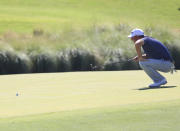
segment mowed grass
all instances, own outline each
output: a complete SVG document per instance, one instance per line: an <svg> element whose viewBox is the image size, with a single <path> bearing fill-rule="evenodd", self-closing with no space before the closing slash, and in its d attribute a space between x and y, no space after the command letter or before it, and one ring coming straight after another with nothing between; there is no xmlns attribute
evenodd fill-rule
<svg viewBox="0 0 180 131"><path fill-rule="evenodd" d="M35 29L41 28L42 30L58 31L64 28L66 29L71 28L83 28L91 26L95 24L112 24L123 23L128 24L133 26L144 27L148 26L152 27L155 26L166 27L166 29L180 30L180 11L177 9L180 8L180 0L148 0L144 1L138 0L127 0L129 1L121 0L113 0L109 1L105 0L69 0L71 1L63 0L16 0L7 0L9 1L0 0L0 25L1 27L0 32L8 31L23 32L31 32Z"/></svg>
<svg viewBox="0 0 180 131"><path fill-rule="evenodd" d="M150 89L146 86L152 82L143 71L117 71L115 72L82 72L62 73L40 74L32 74L0 76L1 89L0 96L0 101L1 105L0 112L0 127L1 131L11 131L15 130L26 131L37 131L46 130L50 131L54 130L71 131L104 131L131 130L135 131L144 130L166 131L179 130L180 114L180 84L179 80L180 76L179 72L173 75L169 74L163 74L167 77L168 85L155 89Z"/></svg>

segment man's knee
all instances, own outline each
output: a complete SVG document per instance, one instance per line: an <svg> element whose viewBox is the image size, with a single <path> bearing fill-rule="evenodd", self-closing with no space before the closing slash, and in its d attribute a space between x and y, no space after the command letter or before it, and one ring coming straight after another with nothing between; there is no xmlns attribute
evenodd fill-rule
<svg viewBox="0 0 180 131"><path fill-rule="evenodd" d="M142 61L139 61L139 65L142 69L147 66L146 62Z"/></svg>

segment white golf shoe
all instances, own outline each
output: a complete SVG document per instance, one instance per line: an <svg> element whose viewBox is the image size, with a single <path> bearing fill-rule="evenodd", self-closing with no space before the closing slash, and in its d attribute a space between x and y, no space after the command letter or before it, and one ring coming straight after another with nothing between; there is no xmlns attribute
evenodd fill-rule
<svg viewBox="0 0 180 131"><path fill-rule="evenodd" d="M166 81L168 80L164 79L159 82L154 83L150 85L148 86L150 87L161 87L159 86L164 85L168 82Z"/></svg>

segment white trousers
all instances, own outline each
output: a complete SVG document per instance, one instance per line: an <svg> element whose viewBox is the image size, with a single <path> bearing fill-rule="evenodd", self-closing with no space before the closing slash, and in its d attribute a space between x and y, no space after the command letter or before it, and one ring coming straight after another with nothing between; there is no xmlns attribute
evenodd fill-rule
<svg viewBox="0 0 180 131"><path fill-rule="evenodd" d="M173 71L174 65L172 62L160 59L148 59L144 61L140 61L139 64L140 66L152 80L156 83L156 82L160 82L161 80L165 79L165 77L161 75L158 71L165 72L170 72L172 69Z"/></svg>

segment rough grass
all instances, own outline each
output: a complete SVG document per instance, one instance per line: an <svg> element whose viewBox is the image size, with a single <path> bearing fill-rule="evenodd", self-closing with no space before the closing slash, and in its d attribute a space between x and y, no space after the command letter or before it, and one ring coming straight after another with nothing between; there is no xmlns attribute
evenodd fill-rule
<svg viewBox="0 0 180 131"><path fill-rule="evenodd" d="M34 73L52 72L79 71L88 71L92 70L91 65L97 68L94 70L126 70L139 69L138 65L134 62L129 62L115 63L121 61L125 61L135 56L136 54L133 42L128 39L127 36L132 28L127 25L120 24L108 26L104 25L99 26L95 25L88 29L83 29L79 30L75 29L65 30L59 33L49 33L42 30L36 30L33 35L25 35L12 32L8 32L3 35L2 40L0 44L1 56L1 74L24 73ZM169 49L175 61L176 68L179 69L180 68L179 61L180 54L179 50L180 48L178 43L180 42L179 38L175 35L168 31L158 28L151 28L149 27L144 29L145 34L156 38L164 43ZM18 70L15 68L18 67Z"/></svg>
<svg viewBox="0 0 180 131"><path fill-rule="evenodd" d="M179 116L180 103L179 102L180 97L179 94L180 91L179 72L173 75L169 74L162 74L167 77L168 83L167 85L161 88L153 89L148 89L147 86L151 82L143 71L121 71L119 72L95 72L73 73L45 74L1 76L0 80L1 84L0 101L1 101L0 116L0 127L2 131L11 131L15 130L24 131L29 130L38 131L45 130L80 131L78 130L88 131L92 130L99 131L99 130L106 131L110 130L114 131L121 130L140 130L144 131L150 129L160 131L178 130L180 121ZM17 92L20 96L15 96Z"/></svg>

